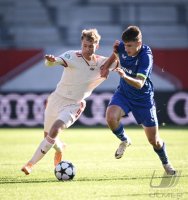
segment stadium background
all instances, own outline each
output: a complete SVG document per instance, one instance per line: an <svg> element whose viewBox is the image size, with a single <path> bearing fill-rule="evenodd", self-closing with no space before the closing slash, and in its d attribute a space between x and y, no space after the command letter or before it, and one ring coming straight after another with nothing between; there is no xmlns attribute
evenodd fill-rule
<svg viewBox="0 0 188 200"><path fill-rule="evenodd" d="M188 126L188 81L187 77L188 71L188 0L182 0L101 0L34 0L30 1L20 0L0 0L0 127L17 127L24 126L31 127L42 126L43 122L43 115L45 99L55 87L60 78L63 69L61 67L51 68L44 67L43 55L48 54L53 54L58 55L65 51L72 49L80 49L80 33L83 28L97 28L102 36L99 53L109 57L112 50L112 44L115 39L119 39L124 28L132 24L137 25L142 29L144 43L150 45L153 51L154 57L154 67L153 80L156 92L155 98L160 125L175 125ZM87 126L106 125L104 115L106 106L110 98L118 83L119 78L115 73L111 73L110 78L99 87L88 100L88 107L79 120L74 126L85 125ZM126 119L124 119L124 123L133 125L136 123L131 115Z"/></svg>

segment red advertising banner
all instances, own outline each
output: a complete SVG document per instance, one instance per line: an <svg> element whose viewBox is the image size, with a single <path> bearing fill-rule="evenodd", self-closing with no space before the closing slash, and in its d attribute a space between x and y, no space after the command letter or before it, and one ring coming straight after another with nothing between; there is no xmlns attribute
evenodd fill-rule
<svg viewBox="0 0 188 200"><path fill-rule="evenodd" d="M188 90L188 81L187 77L188 71L188 49L152 49L154 57L154 74L157 74L159 79L162 79L168 82L169 84L174 86L170 88L174 88L180 90ZM13 78L16 79L18 75L19 75L29 69L31 71L35 64L43 60L43 50L27 49L29 50L0 50L0 85L6 83ZM167 90L169 89L166 85L162 83L162 87ZM37 84L33 83L33 87L39 88ZM19 91L19 88L16 88L15 91ZM31 80L33 78L31 74ZM160 84L160 80L158 83ZM15 88L15 86L11 88ZM23 83L26 84L28 83Z"/></svg>
<svg viewBox="0 0 188 200"><path fill-rule="evenodd" d="M163 76L163 77L171 80L172 81L177 82L181 85L178 86L178 89L182 89L187 90L188 88L188 80L187 76L188 72L188 49L153 49L154 60L154 64L160 68L161 76ZM155 70L156 69L154 66L154 71L157 73L160 70Z"/></svg>

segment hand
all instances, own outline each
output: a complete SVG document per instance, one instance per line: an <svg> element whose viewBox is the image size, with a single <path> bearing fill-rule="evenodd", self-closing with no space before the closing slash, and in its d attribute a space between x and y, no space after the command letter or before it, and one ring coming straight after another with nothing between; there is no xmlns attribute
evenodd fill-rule
<svg viewBox="0 0 188 200"><path fill-rule="evenodd" d="M113 51L116 53L118 53L118 47L120 43L120 41L118 40L116 40L113 45Z"/></svg>
<svg viewBox="0 0 188 200"><path fill-rule="evenodd" d="M101 77L107 78L109 74L109 69L106 67L104 66L106 65L102 65L100 68L100 73Z"/></svg>
<svg viewBox="0 0 188 200"><path fill-rule="evenodd" d="M115 69L116 73L117 71L119 75L120 75L123 79L126 75L123 69L122 69L118 67L118 68Z"/></svg>
<svg viewBox="0 0 188 200"><path fill-rule="evenodd" d="M45 59L49 61L50 62L55 62L56 60L55 56L53 55L45 55Z"/></svg>

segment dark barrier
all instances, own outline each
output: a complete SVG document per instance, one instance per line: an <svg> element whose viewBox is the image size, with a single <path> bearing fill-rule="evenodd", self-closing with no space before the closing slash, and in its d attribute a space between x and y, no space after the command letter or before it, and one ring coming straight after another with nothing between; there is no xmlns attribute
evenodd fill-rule
<svg viewBox="0 0 188 200"><path fill-rule="evenodd" d="M5 93L0 95L0 127L43 127L43 115L45 107L45 102L49 94L49 93ZM159 120L159 124L162 125L166 124L169 125L181 125L183 126L188 125L188 91L179 91L177 92L156 92L155 97L157 108L157 113ZM86 109L74 126L84 125L87 126L106 125L105 114L106 107L113 93L111 92L101 92L99 93L93 93L87 100L87 105ZM123 119L123 123L127 125L136 123L131 113L128 117Z"/></svg>
<svg viewBox="0 0 188 200"><path fill-rule="evenodd" d="M183 125L188 125L188 92L186 91L180 91L178 92L173 93L169 92L157 92L155 93L155 97L157 108L157 113L160 125L162 123L170 124Z"/></svg>

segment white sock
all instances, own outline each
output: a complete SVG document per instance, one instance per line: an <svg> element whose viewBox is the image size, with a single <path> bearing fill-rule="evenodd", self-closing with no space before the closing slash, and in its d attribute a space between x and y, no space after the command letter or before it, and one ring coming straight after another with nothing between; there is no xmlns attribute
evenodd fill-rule
<svg viewBox="0 0 188 200"><path fill-rule="evenodd" d="M55 152L62 152L63 150L63 142L58 138L56 138L53 148L57 151Z"/></svg>
<svg viewBox="0 0 188 200"><path fill-rule="evenodd" d="M32 158L29 162L32 162L30 163L35 164L44 157L45 154L51 149L55 142L55 139L52 138L48 136L47 135L45 139L44 137L44 139L38 147Z"/></svg>

